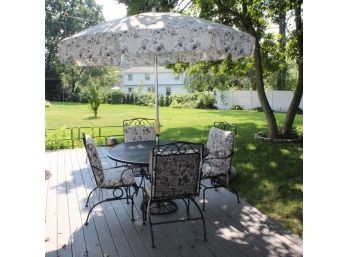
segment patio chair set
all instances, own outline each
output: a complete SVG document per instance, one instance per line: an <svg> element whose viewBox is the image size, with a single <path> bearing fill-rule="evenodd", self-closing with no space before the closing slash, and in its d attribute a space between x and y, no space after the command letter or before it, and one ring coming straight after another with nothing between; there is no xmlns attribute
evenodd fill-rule
<svg viewBox="0 0 348 257"><path fill-rule="evenodd" d="M155 247L153 228L154 225L191 220L202 220L204 240L207 240L204 216L202 210L205 210L206 189L216 189L222 187L230 187L236 194L239 203L239 194L234 187L228 185L236 174L236 170L231 164L235 143L236 127L226 122L215 122L210 130L207 145L198 143L156 140L156 119L135 118L123 121L124 143L108 148L108 157L116 161L117 165L111 168L104 168L96 147L91 136L83 134L83 141L92 171L95 179L96 187L89 193L86 203L87 208L92 192L99 191L99 201L90 207L85 224L88 225L88 219L93 209L98 205L104 202L124 199L131 204L131 217L134 222L134 198L138 195L140 188L142 192L142 202L141 206L143 223L149 222L153 247ZM186 217L174 220L156 221L152 220L150 215L167 214L177 210L176 200L182 200L186 208ZM203 204L202 209L195 200L200 194L200 188L203 188ZM112 190L112 197L103 199L103 190ZM191 214L190 201L198 211L194 218ZM212 186L207 186L204 180L209 180Z"/></svg>

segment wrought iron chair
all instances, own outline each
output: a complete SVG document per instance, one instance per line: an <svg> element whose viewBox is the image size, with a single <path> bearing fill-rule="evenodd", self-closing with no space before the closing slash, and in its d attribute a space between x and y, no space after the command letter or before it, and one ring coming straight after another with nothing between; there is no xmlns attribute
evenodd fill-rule
<svg viewBox="0 0 348 257"><path fill-rule="evenodd" d="M82 138L94 177L96 183L96 187L89 193L86 203L85 207L88 207L88 203L91 195L96 189L99 189L99 201L90 208L85 224L88 225L88 220L91 213L94 208L98 205L104 202L118 200L126 199L128 204L131 200L132 208L132 221L134 221L133 209L134 207L134 194L137 194L138 190L138 187L135 181L131 168L127 166L120 166L107 169L103 168L101 160L92 138L84 133L83 132ZM103 199L103 189L112 190L113 197ZM134 191L131 195L131 187L134 187Z"/></svg>
<svg viewBox="0 0 348 257"><path fill-rule="evenodd" d="M154 241L153 226L154 225L191 220L202 220L204 235L204 240L206 240L206 232L204 216L199 206L195 201L195 197L199 196L200 188L199 184L200 182L203 145L184 142L176 142L168 144L155 146L151 154L149 168L151 173L150 180L146 185L143 191L143 202L142 206L143 214L143 225L148 219L150 226L152 241L152 247L155 247ZM184 201L186 208L186 218L159 222L152 222L151 217L151 204L154 203L155 205L159 202L175 200L173 199L180 199ZM200 217L192 217L190 213L190 201L194 203L200 213Z"/></svg>
<svg viewBox="0 0 348 257"><path fill-rule="evenodd" d="M129 142L148 141L156 140L156 126L156 119L138 118L132 118L134 119L124 120L123 123L124 141L125 143ZM139 167L135 165L131 165L135 176L142 176L140 187L144 181L144 176L147 176L148 172L148 167Z"/></svg>
<svg viewBox="0 0 348 257"><path fill-rule="evenodd" d="M202 183L201 182L201 186L204 187L203 192L203 210L205 210L205 193L207 189L215 189L216 192L218 187L229 187L235 192L237 197L238 203L240 203L239 195L237 190L232 186L229 185L230 181L236 174L236 169L232 165L232 157L234 152L234 148L236 131L236 126L233 125L226 122L215 122L213 127L210 129L209 134L207 145L209 152L208 156L206 156L203 162L202 171L202 180L209 179L212 186L207 186Z"/></svg>
<svg viewBox="0 0 348 257"><path fill-rule="evenodd" d="M156 120L154 119L140 118L135 118L128 120L124 120L123 123L124 141L125 143L130 142L145 141L156 140Z"/></svg>

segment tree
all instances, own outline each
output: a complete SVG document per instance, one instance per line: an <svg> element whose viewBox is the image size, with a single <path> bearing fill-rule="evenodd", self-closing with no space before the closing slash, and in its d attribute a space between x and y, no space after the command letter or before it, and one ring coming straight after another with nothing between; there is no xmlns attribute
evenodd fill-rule
<svg viewBox="0 0 348 257"><path fill-rule="evenodd" d="M85 67L82 72L80 77L77 83L77 87L80 88L83 93L87 96L90 107L93 112L95 117L97 117L98 107L99 109L100 104L104 102L106 97L111 94L111 88L113 84L115 84L118 78L116 75L118 72L115 67Z"/></svg>
<svg viewBox="0 0 348 257"><path fill-rule="evenodd" d="M295 13L295 21L296 27L294 32L295 44L295 48L294 55L296 59L298 68L298 80L296 88L294 92L294 95L286 115L282 129L282 133L286 138L290 135L292 127L297 111L299 105L302 98L303 92L303 29L302 10L302 6L303 0L291 0L290 3Z"/></svg>
<svg viewBox="0 0 348 257"><path fill-rule="evenodd" d="M67 72L69 73L73 72L68 66L62 65L59 61L57 52L58 52L57 45L62 39L69 36L90 26L94 25L103 20L101 6L96 4L94 0L81 0L77 1L73 0L66 1L60 0L45 0L45 12L46 10L45 19L45 75L46 81L49 79L59 80L62 73Z"/></svg>
<svg viewBox="0 0 348 257"><path fill-rule="evenodd" d="M127 7L127 14L129 15L133 15L145 12L150 12L154 7L157 12L167 12L171 10L177 5L178 1L179 0L126 0L120 0L117 2L123 3L128 6Z"/></svg>
<svg viewBox="0 0 348 257"><path fill-rule="evenodd" d="M104 100L104 96L101 89L101 85L99 80L95 78L89 80L87 86L87 90L89 97L89 103L90 107L94 114L94 117L97 117L98 110L100 105L103 101Z"/></svg>

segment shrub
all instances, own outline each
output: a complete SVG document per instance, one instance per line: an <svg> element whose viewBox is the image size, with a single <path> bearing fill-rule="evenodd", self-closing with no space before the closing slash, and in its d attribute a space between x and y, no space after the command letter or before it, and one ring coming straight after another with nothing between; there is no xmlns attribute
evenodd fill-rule
<svg viewBox="0 0 348 257"><path fill-rule="evenodd" d="M242 106L238 105L233 105L231 109L232 110L244 110L244 108Z"/></svg>
<svg viewBox="0 0 348 257"><path fill-rule="evenodd" d="M263 108L261 107L256 107L251 110L254 110L258 112L263 112Z"/></svg>
<svg viewBox="0 0 348 257"><path fill-rule="evenodd" d="M171 102L169 106L173 108L200 108L209 109L214 108L214 97L212 93L208 92L197 92L199 93L187 94L174 94L170 96L170 102Z"/></svg>
<svg viewBox="0 0 348 257"><path fill-rule="evenodd" d="M159 100L159 106L165 106L165 97L162 95L160 95Z"/></svg>
<svg viewBox="0 0 348 257"><path fill-rule="evenodd" d="M112 90L111 97L111 104L118 104L123 103L123 101L125 94L121 91L123 90L117 89L119 90Z"/></svg>
<svg viewBox="0 0 348 257"><path fill-rule="evenodd" d="M61 128L54 130L49 130L46 132L46 136L45 141L46 142L45 147L47 150L51 150L64 149L71 148L71 137L68 133L68 131L65 126Z"/></svg>
<svg viewBox="0 0 348 257"><path fill-rule="evenodd" d="M169 107L171 103L171 99L170 96L166 96L165 99L165 106Z"/></svg>
<svg viewBox="0 0 348 257"><path fill-rule="evenodd" d="M175 99L174 98L171 102L170 107L175 108L183 108L182 104L180 103Z"/></svg>
<svg viewBox="0 0 348 257"><path fill-rule="evenodd" d="M150 93L145 93L147 94L139 95L135 100L135 104L145 106L147 106L152 103L153 105L155 101L154 96L154 94Z"/></svg>
<svg viewBox="0 0 348 257"><path fill-rule="evenodd" d="M213 109L215 101L214 96L212 93L208 92L201 92L195 94L197 98L197 99L195 102L195 108L209 109Z"/></svg>

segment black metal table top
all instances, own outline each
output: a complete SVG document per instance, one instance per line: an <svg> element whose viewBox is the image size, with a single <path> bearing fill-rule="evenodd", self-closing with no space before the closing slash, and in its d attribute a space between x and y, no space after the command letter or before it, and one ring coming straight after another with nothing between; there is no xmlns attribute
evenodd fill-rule
<svg viewBox="0 0 348 257"><path fill-rule="evenodd" d="M141 141L137 142L122 143L117 145L109 149L107 152L108 157L114 160L119 162L138 165L143 166L148 166L149 164L150 154L156 144L156 141ZM174 141L164 140L160 140L159 143L161 145L176 142ZM208 149L204 146L203 155L204 156L208 155Z"/></svg>

